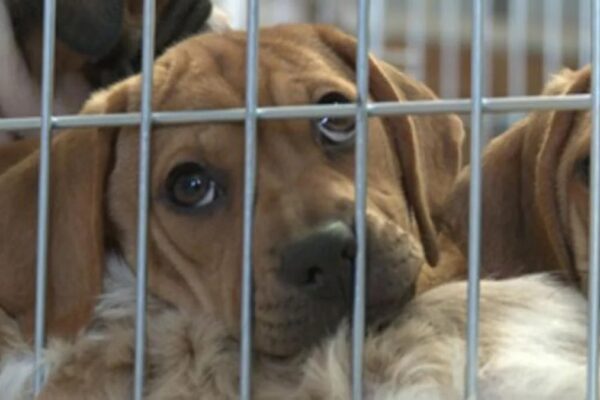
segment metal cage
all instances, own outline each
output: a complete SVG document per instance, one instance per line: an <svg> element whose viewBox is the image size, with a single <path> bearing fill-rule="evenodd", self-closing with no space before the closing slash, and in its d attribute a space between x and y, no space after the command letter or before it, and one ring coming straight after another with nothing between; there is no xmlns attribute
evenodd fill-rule
<svg viewBox="0 0 600 400"><path fill-rule="evenodd" d="M471 65L471 98L395 103L373 103L368 101L368 54L370 46L383 50L369 39L381 40L381 33L370 29L371 0L357 0L357 23L358 49L356 83L359 95L357 103L338 106L257 107L257 89L259 0L247 0L245 8L248 34L246 108L203 111L154 112L152 108L152 66L154 58L154 34L155 6L153 0L144 0L142 83L141 113L95 116L54 116L53 111L53 82L56 0L44 0L43 71L41 117L0 120L0 130L23 129L41 129L41 153L38 209L35 348L36 363L41 359L45 341L44 322L48 231L50 156L50 142L53 131L64 128L90 126L140 126L140 164L137 270L137 286L134 399L141 400L143 396L144 378L146 282L146 256L148 223L151 133L153 126L176 123L206 121L245 121L245 178L242 276L243 280L241 324L240 395L243 400L251 399L252 337L252 233L257 155L257 121L263 119L308 118L327 116L357 116L356 161L356 230L358 250L356 257L352 347L352 384L353 399L362 399L362 354L365 325L365 225L368 118L376 115L431 113L470 113L471 138L470 157L472 180L470 192L468 323L467 332L466 398L477 399L478 331L481 219L481 155L484 114L520 112L537 109L591 109L593 122L589 302L587 399L598 399L598 346L600 297L600 161L600 0L581 0L581 30L590 24L591 40L581 39L581 62L587 62L590 48L592 65L592 94L559 97L522 96L523 78L522 46L515 40L509 52L510 70L514 78L508 97L485 97L486 60L485 56L486 0L472 0ZM458 45L450 36L446 42L448 74L441 93L446 97L457 97L456 84L451 82L458 73L459 67L452 49ZM523 35L526 20L523 0L507 0L510 9L509 16L517 28L510 34ZM559 48L547 48L547 71L556 70L560 64ZM412 56L423 58L418 48L423 39L414 31L409 37L409 44L418 49ZM545 17L556 22L561 18L557 7L549 6ZM40 392L44 372L37 368L34 381L35 393ZM423 16L422 0L409 1L416 16Z"/></svg>

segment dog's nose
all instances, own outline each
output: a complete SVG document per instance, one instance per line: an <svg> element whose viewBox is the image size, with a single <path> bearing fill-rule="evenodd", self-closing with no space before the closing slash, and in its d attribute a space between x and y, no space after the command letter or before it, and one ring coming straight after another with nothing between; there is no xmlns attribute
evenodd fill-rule
<svg viewBox="0 0 600 400"><path fill-rule="evenodd" d="M349 294L352 277L353 265L356 249L356 244L354 234L350 226L340 221L336 221L321 227L295 242L291 244L284 250L281 268L281 276L283 281L316 296L326 298L338 298Z"/></svg>

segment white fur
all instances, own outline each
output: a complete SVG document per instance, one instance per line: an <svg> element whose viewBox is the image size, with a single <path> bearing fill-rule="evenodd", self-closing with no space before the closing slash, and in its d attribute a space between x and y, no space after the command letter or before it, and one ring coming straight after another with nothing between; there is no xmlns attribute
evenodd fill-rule
<svg viewBox="0 0 600 400"><path fill-rule="evenodd" d="M96 313L107 320L116 320L129 317L135 314L135 278L127 265L118 257L111 255L107 259L107 271L104 281L104 293L97 306ZM22 341L14 343L14 350L6 352L0 360L0 398L11 400L31 400L33 377L35 370L35 361L33 351ZM45 376L52 373L55 366L62 360L65 347L65 343L57 341L51 343L39 365ZM88 341L96 336L93 330L85 334Z"/></svg>
<svg viewBox="0 0 600 400"><path fill-rule="evenodd" d="M480 362L479 374L481 398L485 400L550 400L584 398L586 370L586 302L578 292L555 281L548 275L536 275L501 281L481 281ZM365 346L365 380L366 400L456 400L463 398L465 354L466 282L443 285L420 296L408 305L394 323L382 332L367 336ZM237 395L238 348L218 319L207 315L187 316L150 296L148 310L148 362L153 374L147 381L149 400L236 399ZM255 400L288 399L292 400L315 399L344 400L350 398L349 328L344 324L335 336L326 340L309 354L292 360L283 361L257 355L254 362ZM45 362L50 379L66 365L77 371L70 362L79 359L97 360L109 353L131 356L134 329L135 303L135 280L128 266L112 256L108 265L105 291L96 310L97 327L84 332L74 344L51 342ZM33 365L30 357L7 357L0 372L0 393L10 393L27 392ZM118 399L127 399L130 393L126 389ZM99 365L111 365L103 360ZM92 357L81 357L85 352Z"/></svg>
<svg viewBox="0 0 600 400"><path fill-rule="evenodd" d="M0 363L0 391L2 399L13 400L23 400L30 399L32 395L31 386L33 381L33 377L35 364L32 354L23 354L21 355L15 354L4 357Z"/></svg>

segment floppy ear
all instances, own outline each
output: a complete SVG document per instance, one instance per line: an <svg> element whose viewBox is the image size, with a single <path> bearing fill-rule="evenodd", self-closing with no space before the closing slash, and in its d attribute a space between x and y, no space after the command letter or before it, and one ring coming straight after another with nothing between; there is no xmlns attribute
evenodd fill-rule
<svg viewBox="0 0 600 400"><path fill-rule="evenodd" d="M578 282L580 278L575 268L572 251L569 247L565 235L565 229L560 222L560 213L558 201L558 168L565 145L572 132L575 120L580 111L570 111L560 110L552 113L544 133L544 141L540 150L535 171L536 175L535 196L535 204L540 226L549 244L548 248L552 251L553 261L553 266L568 271L571 277ZM565 83L565 89L562 94L572 94L589 93L591 74L591 70L589 66L569 75L569 81Z"/></svg>
<svg viewBox="0 0 600 400"><path fill-rule="evenodd" d="M99 59L108 54L119 40L123 29L124 11L124 0L57 0L56 29L57 37L73 50L94 58Z"/></svg>
<svg viewBox="0 0 600 400"><path fill-rule="evenodd" d="M439 255L437 240L437 233L432 220L432 211L437 211L441 204L438 198L443 197L448 193L458 171L460 163L460 143L462 139L462 126L457 118L442 123L427 121L419 117L401 115L382 118L402 167L403 185L407 198L416 218L428 263L433 266L437 263ZM407 99L405 89L410 89L409 94L416 92L427 98L434 98L429 92L418 88L418 84L401 74L392 67L370 57L369 61L370 93L375 101L402 101ZM356 40L334 28L318 25L316 29L320 39L351 67L355 69L356 57ZM438 158L438 152L444 153L443 147L446 140L444 136L448 133L451 137L451 148L444 157ZM424 163L422 159L424 149L434 151L426 157L433 157L432 161ZM432 144L435 139L439 144ZM432 188L436 183L437 189Z"/></svg>
<svg viewBox="0 0 600 400"><path fill-rule="evenodd" d="M528 265L529 253L534 251L531 247L532 241L526 231L525 219L530 217L522 211L530 202L523 198L528 186L533 184L533 179L522 175L525 170L522 160L523 144L527 133L529 120L520 122L491 142L484 153L482 167L482 217L481 264L485 273L500 277L517 273L522 269L533 267ZM457 244L464 254L467 254L468 239L470 168L465 167L448 199L443 217L443 224L449 238Z"/></svg>
<svg viewBox="0 0 600 400"><path fill-rule="evenodd" d="M0 144L0 176L7 170L27 157L39 148L39 138L35 137L28 137L22 139L6 143Z"/></svg>
<svg viewBox="0 0 600 400"><path fill-rule="evenodd" d="M49 247L47 281L47 324L49 333L61 335L75 334L88 320L97 296L101 290L104 259L104 195L105 183L111 163L113 133L108 129L87 128L66 131L56 136L52 141L49 218ZM17 319L27 335L32 332L35 298L35 279L39 150L33 150L30 154L5 171L0 177L0 271L0 307ZM117 91L113 90L106 96L102 95L91 101L83 112L89 113L114 112L121 108L123 90Z"/></svg>
<svg viewBox="0 0 600 400"><path fill-rule="evenodd" d="M571 256L564 237L559 217L557 193L557 170L564 145L570 134L577 111L542 111L532 113L489 143L483 157L482 208L482 266L486 274L503 277L549 269L563 269L569 272L572 268ZM445 224L449 231L449 236L466 252L468 231L470 170L465 167L449 199L444 215ZM546 86L544 94L551 95L581 93L589 90L589 68L575 73L563 72Z"/></svg>

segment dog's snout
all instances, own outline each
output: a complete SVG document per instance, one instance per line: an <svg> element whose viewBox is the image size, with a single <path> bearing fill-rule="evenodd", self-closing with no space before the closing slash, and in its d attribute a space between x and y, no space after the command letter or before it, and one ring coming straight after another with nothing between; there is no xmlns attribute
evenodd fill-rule
<svg viewBox="0 0 600 400"><path fill-rule="evenodd" d="M352 274L352 269L356 248L356 244L354 234L350 226L345 223L337 221L318 228L309 234L289 245L283 252L281 271L281 276L283 281L314 296L338 298L349 293Z"/></svg>

